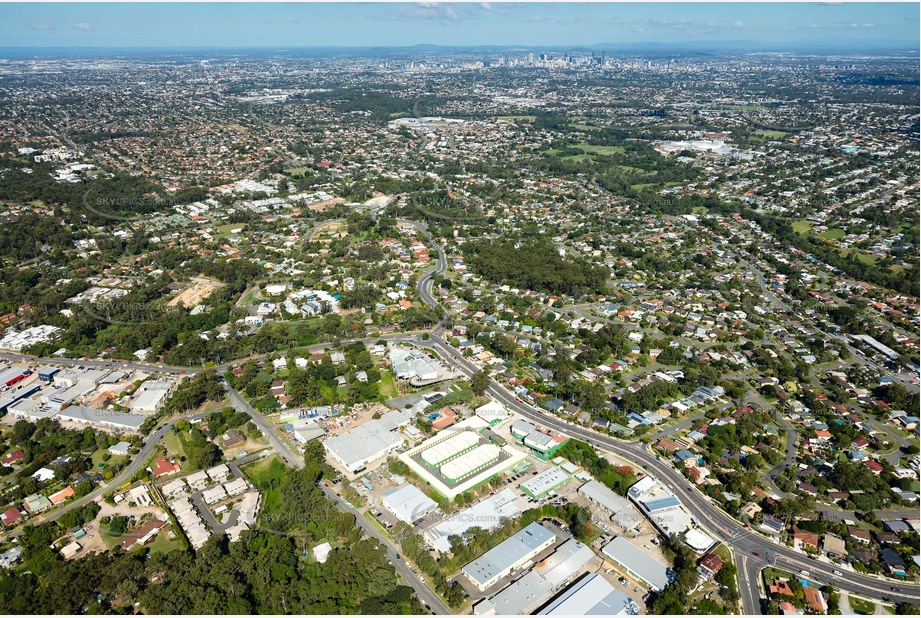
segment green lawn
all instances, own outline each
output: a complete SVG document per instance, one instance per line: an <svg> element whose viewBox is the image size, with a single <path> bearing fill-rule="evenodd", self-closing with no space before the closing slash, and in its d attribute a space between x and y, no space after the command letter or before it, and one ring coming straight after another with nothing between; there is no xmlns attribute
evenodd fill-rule
<svg viewBox="0 0 921 618"><path fill-rule="evenodd" d="M270 514L276 512L280 503L280 487L288 470L277 454L270 457L264 458L243 468L246 475L263 496L263 511Z"/></svg>
<svg viewBox="0 0 921 618"><path fill-rule="evenodd" d="M151 553L167 553L173 550L182 549L183 545L178 535L172 540L167 539L165 531L157 535L154 541L147 545Z"/></svg>
<svg viewBox="0 0 921 618"><path fill-rule="evenodd" d="M581 123L570 123L566 125L574 129L585 131L598 131L602 129L599 127L588 125Z"/></svg>
<svg viewBox="0 0 921 618"><path fill-rule="evenodd" d="M183 446L183 442L178 434L171 430L164 438L164 443L167 449L168 458L172 458L178 460L183 457L186 457L186 452ZM184 462L180 462L184 472L191 471L185 467L190 464Z"/></svg>
<svg viewBox="0 0 921 618"><path fill-rule="evenodd" d="M793 221L792 228L795 233L801 234L808 233L811 229L813 225L811 221L800 219L801 220Z"/></svg>
<svg viewBox="0 0 921 618"><path fill-rule="evenodd" d="M573 146L582 150L583 152L588 153L608 156L616 153L620 154L624 152L624 147L620 146L615 146L593 145L585 143L581 143Z"/></svg>
<svg viewBox="0 0 921 618"><path fill-rule="evenodd" d="M827 239L838 239L842 238L846 235L845 231L839 228L830 228L818 235Z"/></svg>
<svg viewBox="0 0 921 618"><path fill-rule="evenodd" d="M877 259L875 256L858 251L857 252L857 260L865 264L873 266L877 265ZM847 257L852 251L848 249L840 249L839 252L842 256Z"/></svg>
<svg viewBox="0 0 921 618"><path fill-rule="evenodd" d="M115 464L121 465L125 464L129 458L126 456L120 456L112 455L105 463L102 458L107 451L105 447L94 452L91 457L92 461L92 467L94 471L98 471L110 466L117 465ZM103 466L99 466L100 462L104 464Z"/></svg>
<svg viewBox="0 0 921 618"><path fill-rule="evenodd" d="M855 597L849 597L849 603L852 609L856 614L865 615L871 615L875 612L876 606L874 603L854 598Z"/></svg>
<svg viewBox="0 0 921 618"><path fill-rule="evenodd" d="M536 119L536 116L532 115L507 115L503 116L496 116L496 119L505 120L520 121L518 120L533 121Z"/></svg>
<svg viewBox="0 0 921 618"><path fill-rule="evenodd" d="M635 191L641 191L651 187L655 187L659 185L656 183L641 183L637 184L631 185L631 189Z"/></svg>
<svg viewBox="0 0 921 618"><path fill-rule="evenodd" d="M770 130L759 130L754 133L756 135L761 135L771 139L781 139L790 134L784 131Z"/></svg>
<svg viewBox="0 0 921 618"><path fill-rule="evenodd" d="M381 373L380 390L381 397L385 400L400 396L399 395L396 384L392 375L389 371L384 371Z"/></svg>

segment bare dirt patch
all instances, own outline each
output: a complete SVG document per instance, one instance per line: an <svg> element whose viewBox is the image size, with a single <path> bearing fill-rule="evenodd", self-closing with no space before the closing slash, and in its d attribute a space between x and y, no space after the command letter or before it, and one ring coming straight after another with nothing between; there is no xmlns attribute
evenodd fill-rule
<svg viewBox="0 0 921 618"><path fill-rule="evenodd" d="M167 306L175 306L182 302L184 307L191 308L197 305L211 294L215 290L223 286L223 283L215 279L202 276L191 278L191 285L183 290L174 298L167 303Z"/></svg>

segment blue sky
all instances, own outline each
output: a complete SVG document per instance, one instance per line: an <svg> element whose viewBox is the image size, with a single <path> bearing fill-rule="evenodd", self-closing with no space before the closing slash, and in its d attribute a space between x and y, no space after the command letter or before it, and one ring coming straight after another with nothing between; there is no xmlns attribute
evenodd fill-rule
<svg viewBox="0 0 921 618"><path fill-rule="evenodd" d="M359 3L351 4L233 3L145 4L123 3L0 3L0 47L173 47L396 46L421 44L464 45L589 45L601 43L715 41L748 41L764 43L804 42L850 44L857 48L872 41L912 42L916 49L919 39L919 4L915 2L877 3L816 2L812 3L443 3Z"/></svg>

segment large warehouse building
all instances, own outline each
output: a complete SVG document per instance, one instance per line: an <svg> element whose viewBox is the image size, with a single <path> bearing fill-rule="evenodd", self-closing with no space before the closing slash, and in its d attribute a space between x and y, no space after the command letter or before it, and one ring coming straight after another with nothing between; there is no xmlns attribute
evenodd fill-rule
<svg viewBox="0 0 921 618"><path fill-rule="evenodd" d="M593 503L611 513L611 520L618 526L626 531L632 531L637 529L642 521L642 517L637 513L633 505L626 499L617 494L598 480L593 480L579 487L578 493Z"/></svg>
<svg viewBox="0 0 921 618"><path fill-rule="evenodd" d="M334 461L349 474L357 474L368 464L387 455L403 444L404 438L397 430L410 422L412 418L400 411L393 411L384 415L379 419L371 420L339 436L331 436L324 441L324 447Z"/></svg>
<svg viewBox="0 0 921 618"><path fill-rule="evenodd" d="M569 476L559 468L553 467L520 484L521 489L531 497L535 499L539 499L554 490L569 482Z"/></svg>
<svg viewBox="0 0 921 618"><path fill-rule="evenodd" d="M623 537L617 537L603 547L602 553L611 561L625 571L632 577L642 582L655 590L663 590L673 578L673 573L670 568L645 552Z"/></svg>
<svg viewBox="0 0 921 618"><path fill-rule="evenodd" d="M472 431L457 431L446 435L444 439L434 444L421 453L422 460L431 467L436 468L474 449L480 442L479 434Z"/></svg>
<svg viewBox="0 0 921 618"><path fill-rule="evenodd" d="M517 615L529 615L536 609L558 588L574 577L582 573L585 568L597 558L589 547L574 539L569 539L558 547L556 551L536 565L523 577L490 598L477 604L473 611L478 614Z"/></svg>
<svg viewBox="0 0 921 618"><path fill-rule="evenodd" d="M575 582L534 615L564 615L575 616L598 615L639 615L639 607L631 598L618 590L597 573L589 573Z"/></svg>
<svg viewBox="0 0 921 618"><path fill-rule="evenodd" d="M493 444L481 444L471 450L443 465L440 469L442 476L451 483L457 483L478 473L488 468L499 460L502 451Z"/></svg>
<svg viewBox="0 0 921 618"><path fill-rule="evenodd" d="M382 501L383 505L399 519L409 524L413 524L437 508L437 504L416 487L407 483L384 494Z"/></svg>
<svg viewBox="0 0 921 618"><path fill-rule="evenodd" d="M453 516L424 532L424 539L441 552L449 552L451 548L448 538L452 535L461 536L469 529L475 526L491 532L500 525L503 519L516 517L522 512L516 501L516 494L510 489L506 488L492 496L483 500L467 509L454 514Z"/></svg>
<svg viewBox="0 0 921 618"><path fill-rule="evenodd" d="M480 591L484 591L494 585L517 569L528 563L541 552L554 544L557 538L555 534L538 523L532 523L508 539L504 541L475 560L463 567L462 572Z"/></svg>
<svg viewBox="0 0 921 618"><path fill-rule="evenodd" d="M490 441L489 423L476 416L472 416L446 429L418 445L400 454L399 459L409 466L416 474L449 500L488 481L492 477L514 468L528 457L525 453L507 446L497 446Z"/></svg>

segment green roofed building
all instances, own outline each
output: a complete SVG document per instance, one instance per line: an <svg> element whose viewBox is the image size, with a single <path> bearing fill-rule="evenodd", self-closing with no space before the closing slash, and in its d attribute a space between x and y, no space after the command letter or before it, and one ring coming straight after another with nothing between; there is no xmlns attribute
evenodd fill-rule
<svg viewBox="0 0 921 618"><path fill-rule="evenodd" d="M531 497L535 499L539 499L568 482L570 478L567 474L557 467L553 467L520 484L521 489Z"/></svg>
<svg viewBox="0 0 921 618"><path fill-rule="evenodd" d="M532 454L542 460L547 461L553 458L559 450L570 438L543 428L539 428L531 423L523 420L517 420L510 426L510 432L518 444L528 447Z"/></svg>

